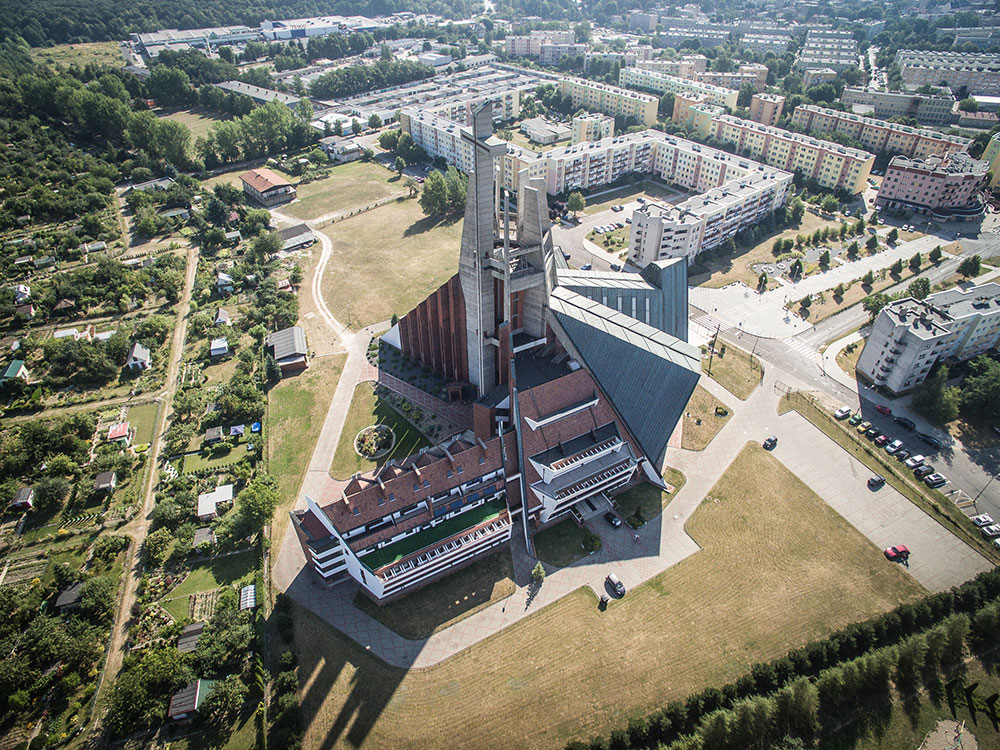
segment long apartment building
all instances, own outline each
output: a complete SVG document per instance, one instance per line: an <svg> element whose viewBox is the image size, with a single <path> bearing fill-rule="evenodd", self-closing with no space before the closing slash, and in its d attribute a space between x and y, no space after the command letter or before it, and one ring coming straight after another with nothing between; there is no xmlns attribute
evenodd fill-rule
<svg viewBox="0 0 1000 750"><path fill-rule="evenodd" d="M653 59L635 62L637 68L681 77L694 79L696 74L706 72L709 61L704 55L696 54L683 55L677 60Z"/></svg>
<svg viewBox="0 0 1000 750"><path fill-rule="evenodd" d="M821 186L833 190L843 190L855 195L863 190L874 160L873 154L831 142L726 115L718 115L712 119L709 134L721 141L731 143L742 153L788 172L798 172L808 178L815 179Z"/></svg>
<svg viewBox="0 0 1000 750"><path fill-rule="evenodd" d="M704 182L708 171L710 180L726 179L721 184L676 205L647 203L633 213L628 258L629 262L640 267L668 258L684 257L689 263L701 252L718 246L738 232L756 224L785 203L793 182L793 175L745 160L741 163L754 168L725 170L725 177L717 176L712 169L716 165L713 158L694 158L679 151L673 154L664 151L664 162L673 162L675 181L695 179ZM662 168L667 165L656 162Z"/></svg>
<svg viewBox="0 0 1000 750"><path fill-rule="evenodd" d="M791 122L809 132L820 133L841 133L859 141L871 152L893 152L913 157L925 157L934 154L947 154L965 152L972 143L971 139L943 134L937 131L894 123L812 105L799 105L792 114Z"/></svg>
<svg viewBox="0 0 1000 750"><path fill-rule="evenodd" d="M800 70L823 67L833 69L838 72L850 67L858 67L860 63L857 43L851 32L827 29L811 29L807 34L796 64Z"/></svg>
<svg viewBox="0 0 1000 750"><path fill-rule="evenodd" d="M956 100L951 93L933 94L924 94L875 90L846 87L841 97L841 102L859 113L866 109L877 118L912 117L923 124L942 125L951 123L953 118L952 110Z"/></svg>
<svg viewBox="0 0 1000 750"><path fill-rule="evenodd" d="M897 156L890 161L875 200L876 206L881 210L909 211L928 216L937 221L963 220L972 222L985 216L985 202L979 194L988 168L988 162L972 159L967 153L955 153L948 155L931 155L924 158Z"/></svg>
<svg viewBox="0 0 1000 750"><path fill-rule="evenodd" d="M896 394L909 391L925 381L935 362L951 359L964 361L997 347L1000 342L1000 284L992 282L966 289L954 288L932 294L923 300L908 298L895 301L885 306L877 316L857 364L857 371L863 378Z"/></svg>
<svg viewBox="0 0 1000 750"><path fill-rule="evenodd" d="M571 99L573 107L582 107L590 111L596 111L615 116L630 118L648 127L656 123L658 103L658 98L651 95L588 80L570 77L561 77L558 83L559 95Z"/></svg>
<svg viewBox="0 0 1000 750"><path fill-rule="evenodd" d="M659 95L668 94L702 94L708 103L733 109L736 107L739 91L667 74L638 68L622 68L619 75L619 82L621 86L655 92Z"/></svg>
<svg viewBox="0 0 1000 750"><path fill-rule="evenodd" d="M740 39L740 46L748 50L764 54L771 52L780 55L788 50L788 46L792 40L791 34L765 33L747 33Z"/></svg>
<svg viewBox="0 0 1000 750"><path fill-rule="evenodd" d="M575 32L571 30L535 30L526 35L507 36L505 42L506 50L509 55L515 57L527 57L540 58L542 51L543 45L549 44L562 45L570 45L576 42Z"/></svg>
<svg viewBox="0 0 1000 750"><path fill-rule="evenodd" d="M1000 95L1000 53L968 53L919 50L898 50L893 61L900 66L902 79L907 88L918 88L924 85L937 86L946 86L954 90L964 87L969 95Z"/></svg>

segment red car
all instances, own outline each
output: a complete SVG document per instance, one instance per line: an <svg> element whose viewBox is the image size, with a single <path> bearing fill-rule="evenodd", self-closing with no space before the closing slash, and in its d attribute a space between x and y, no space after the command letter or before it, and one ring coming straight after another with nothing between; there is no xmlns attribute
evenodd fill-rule
<svg viewBox="0 0 1000 750"><path fill-rule="evenodd" d="M906 561L910 555L909 549L904 545L897 545L885 549L884 553L887 559L896 562Z"/></svg>
<svg viewBox="0 0 1000 750"><path fill-rule="evenodd" d="M891 414L891 410L889 407L882 405L876 405L874 409L880 413L887 416Z"/></svg>

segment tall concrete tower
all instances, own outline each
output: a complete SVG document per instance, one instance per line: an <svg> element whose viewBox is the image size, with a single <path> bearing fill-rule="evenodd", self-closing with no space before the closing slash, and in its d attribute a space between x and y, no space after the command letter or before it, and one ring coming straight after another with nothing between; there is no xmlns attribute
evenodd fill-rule
<svg viewBox="0 0 1000 750"><path fill-rule="evenodd" d="M496 326L498 317L495 283L491 268L495 268L495 249L499 247L499 202L498 183L495 179L495 159L506 153L506 142L493 137L492 102L484 102L473 111L471 133L463 130L462 137L473 146L473 172L469 175L468 192L459 263L459 276L465 304L469 380L477 389L479 396L485 395L498 383Z"/></svg>

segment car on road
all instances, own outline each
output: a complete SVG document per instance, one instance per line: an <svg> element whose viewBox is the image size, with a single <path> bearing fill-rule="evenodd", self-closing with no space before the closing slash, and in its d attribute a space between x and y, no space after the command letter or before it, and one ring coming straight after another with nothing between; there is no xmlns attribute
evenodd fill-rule
<svg viewBox="0 0 1000 750"><path fill-rule="evenodd" d="M619 212L623 210L624 210L624 206L619 204L620 205L613 205L610 209L614 212Z"/></svg>
<svg viewBox="0 0 1000 750"><path fill-rule="evenodd" d="M773 450L774 447L776 447L778 440L776 436L770 436L763 441L762 446L766 450Z"/></svg>
<svg viewBox="0 0 1000 750"><path fill-rule="evenodd" d="M614 263L610 264L610 270L616 272L621 271L621 267L619 264Z"/></svg>
<svg viewBox="0 0 1000 750"><path fill-rule="evenodd" d="M916 477L921 479L931 474L935 473L935 467L929 464L924 464L919 466L914 469L914 474Z"/></svg>
<svg viewBox="0 0 1000 750"><path fill-rule="evenodd" d="M846 406L841 406L834 414L835 419L840 420L846 419L850 416L852 411L850 407Z"/></svg>
<svg viewBox="0 0 1000 750"><path fill-rule="evenodd" d="M923 464L925 460L925 456L921 454L918 454L911 457L905 461L905 465L910 469L914 469Z"/></svg>
<svg viewBox="0 0 1000 750"><path fill-rule="evenodd" d="M989 514L982 514L975 516L970 519L976 526L981 528L993 525L995 522Z"/></svg>
<svg viewBox="0 0 1000 750"><path fill-rule="evenodd" d="M563 251L563 253L562 253L565 260L569 260L571 256L570 257L570 253Z"/></svg>
<svg viewBox="0 0 1000 750"><path fill-rule="evenodd" d="M894 418L894 422L901 427L907 430L911 431L915 429L915 423L911 420L907 418L898 416Z"/></svg>
<svg viewBox="0 0 1000 750"><path fill-rule="evenodd" d="M982 527L980 530L984 538L989 539L1000 537L1000 525L994 524L988 526Z"/></svg>
<svg viewBox="0 0 1000 750"><path fill-rule="evenodd" d="M891 410L889 407L882 405L876 405L875 407L876 411L882 414L887 416L891 414Z"/></svg>
<svg viewBox="0 0 1000 750"><path fill-rule="evenodd" d="M637 196L636 201L641 204L646 202L646 199L642 197L638 197Z"/></svg>
<svg viewBox="0 0 1000 750"><path fill-rule="evenodd" d="M606 581L616 596L621 597L625 595L626 591L625 587L616 574L612 573L607 576Z"/></svg>
<svg viewBox="0 0 1000 750"><path fill-rule="evenodd" d="M583 265L582 265L580 270L587 271L593 270L592 269L592 264L588 263Z"/></svg>
<svg viewBox="0 0 1000 750"><path fill-rule="evenodd" d="M943 444L939 439L933 436L926 433L917 433L918 437L925 443L937 449L941 448Z"/></svg>
<svg viewBox="0 0 1000 750"><path fill-rule="evenodd" d="M609 511L604 514L605 519L613 528L617 528L621 527L622 523L621 519L614 513Z"/></svg>
<svg viewBox="0 0 1000 750"><path fill-rule="evenodd" d="M866 485L872 490L877 490L884 486L885 482L885 478L880 475L875 475L870 477Z"/></svg>
<svg viewBox="0 0 1000 750"><path fill-rule="evenodd" d="M632 222L632 218L630 217L626 217L625 222L627 224L631 224Z"/></svg>
<svg viewBox="0 0 1000 750"><path fill-rule="evenodd" d="M872 426L867 430L865 431L864 435L868 440L873 440L881 434L877 427Z"/></svg>
<svg viewBox="0 0 1000 750"><path fill-rule="evenodd" d="M866 432L871 426L871 421L864 421L859 425L857 427L857 432L862 434Z"/></svg>
<svg viewBox="0 0 1000 750"><path fill-rule="evenodd" d="M909 549L904 545L897 545L885 549L884 553L887 559L894 562L907 560L910 555Z"/></svg>
<svg viewBox="0 0 1000 750"><path fill-rule="evenodd" d="M898 450L893 454L896 459L901 462L904 462L912 455L910 451L904 448L899 450Z"/></svg>
<svg viewBox="0 0 1000 750"><path fill-rule="evenodd" d="M945 476L939 473L935 472L924 477L924 481L930 488L939 488L948 482Z"/></svg>
<svg viewBox="0 0 1000 750"><path fill-rule="evenodd" d="M903 444L901 440L896 439L888 443L885 447L886 453L891 455L894 454L902 448Z"/></svg>
<svg viewBox="0 0 1000 750"><path fill-rule="evenodd" d="M863 419L860 413L855 413L850 417L848 421L850 425L855 426L859 424Z"/></svg>
<svg viewBox="0 0 1000 750"><path fill-rule="evenodd" d="M881 447L885 446L889 441L889 437L884 434L880 434L875 438L874 442L876 446Z"/></svg>

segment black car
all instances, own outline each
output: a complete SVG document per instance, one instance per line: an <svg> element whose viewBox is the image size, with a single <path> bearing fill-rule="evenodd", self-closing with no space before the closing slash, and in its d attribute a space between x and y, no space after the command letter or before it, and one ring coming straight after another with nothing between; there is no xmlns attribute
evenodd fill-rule
<svg viewBox="0 0 1000 750"><path fill-rule="evenodd" d="M604 517L609 524L614 528L619 528L622 524L622 522L618 516L609 510L608 512L604 514Z"/></svg>
<svg viewBox="0 0 1000 750"><path fill-rule="evenodd" d="M872 490L877 490L881 488L885 483L885 478L880 475L876 475L869 478L867 483L868 487Z"/></svg>
<svg viewBox="0 0 1000 750"><path fill-rule="evenodd" d="M776 436L770 436L764 440L762 445L765 450L771 450L776 446L778 441Z"/></svg>
<svg viewBox="0 0 1000 750"><path fill-rule="evenodd" d="M864 435L868 440L873 440L881 434L879 429L873 426L865 431Z"/></svg>
<svg viewBox="0 0 1000 750"><path fill-rule="evenodd" d="M902 427L907 430L914 430L916 425L913 421L907 418L903 417L895 417L894 420L896 424Z"/></svg>
<svg viewBox="0 0 1000 750"><path fill-rule="evenodd" d="M937 438L933 436L926 433L917 433L917 435L922 441L931 446L937 449L942 448L942 442Z"/></svg>
<svg viewBox="0 0 1000 750"><path fill-rule="evenodd" d="M909 450L905 449L900 449L893 454L898 461L903 462L909 458L912 454Z"/></svg>
<svg viewBox="0 0 1000 750"><path fill-rule="evenodd" d="M935 472L934 466L928 464L924 464L915 468L914 473L917 478L922 478L929 475Z"/></svg>

